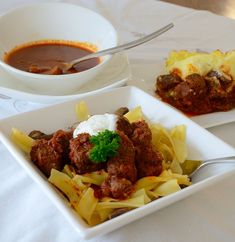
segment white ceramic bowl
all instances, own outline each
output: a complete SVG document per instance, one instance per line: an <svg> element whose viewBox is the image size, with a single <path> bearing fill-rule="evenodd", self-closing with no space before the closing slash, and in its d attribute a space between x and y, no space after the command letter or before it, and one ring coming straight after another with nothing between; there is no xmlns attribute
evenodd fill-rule
<svg viewBox="0 0 235 242"><path fill-rule="evenodd" d="M64 3L41 3L39 4L33 4L24 6L11 11L5 14L0 17L0 31L1 35L0 42L0 65L17 80L21 82L40 94L59 95L69 94L75 89L77 89L87 82L92 80L92 78L102 71L110 60L112 56L107 56L103 57L101 63L90 69L79 73L64 75L46 75L30 73L16 69L3 62L4 53L9 51L15 47L22 44L34 41L49 39L68 40L82 42L88 42L94 44L100 50L113 47L117 45L117 34L113 26L104 18L98 14L92 11L76 5Z"/></svg>

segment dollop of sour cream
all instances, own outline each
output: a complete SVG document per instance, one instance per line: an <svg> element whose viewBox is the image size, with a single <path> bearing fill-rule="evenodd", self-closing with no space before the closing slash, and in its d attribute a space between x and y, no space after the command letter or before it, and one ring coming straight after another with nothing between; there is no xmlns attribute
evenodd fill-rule
<svg viewBox="0 0 235 242"><path fill-rule="evenodd" d="M114 114L110 114L106 113L105 114L99 115L94 115L89 118L89 119L78 124L73 133L73 138L76 138L79 134L83 133L87 133L91 135L97 135L98 133L103 131L107 129L107 130L114 131L116 130L116 125L118 118L118 116Z"/></svg>

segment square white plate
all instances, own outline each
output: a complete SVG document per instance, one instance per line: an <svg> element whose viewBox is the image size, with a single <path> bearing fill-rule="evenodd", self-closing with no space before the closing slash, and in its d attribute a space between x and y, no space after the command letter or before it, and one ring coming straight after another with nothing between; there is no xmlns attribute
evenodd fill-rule
<svg viewBox="0 0 235 242"><path fill-rule="evenodd" d="M75 213L65 200L39 171L15 145L11 142L10 135L13 126L23 131L28 132L35 129L48 133L52 132L58 129L65 129L76 122L75 105L79 99L59 104L8 118L0 121L0 139L19 163L25 168L28 173L41 187L59 209L74 226L83 238L89 238L107 233L122 226L156 211L188 196L224 178L235 171L225 165L204 169L200 175L195 178L193 185L171 195L161 198L142 207L131 211L113 219L96 226L90 227L78 216ZM227 155L235 155L235 149L222 141L180 113L150 95L135 87L124 87L82 98L88 104L91 114L99 114L115 111L118 107L125 106L133 108L139 105L142 107L144 113L151 122L160 122L166 127L170 128L178 124L187 124L187 141L189 152L188 158L193 159L204 159L217 157Z"/></svg>

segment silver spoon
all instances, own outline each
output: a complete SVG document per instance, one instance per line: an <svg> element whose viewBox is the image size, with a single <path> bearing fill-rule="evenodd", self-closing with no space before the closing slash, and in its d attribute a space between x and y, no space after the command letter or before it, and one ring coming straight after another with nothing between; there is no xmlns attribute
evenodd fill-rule
<svg viewBox="0 0 235 242"><path fill-rule="evenodd" d="M70 69L75 65L82 61L102 56L114 54L137 46L153 39L167 31L173 27L174 27L174 24L172 22L164 27L144 37L119 46L107 49L90 54L80 58L74 60L68 63L64 63L63 71L64 73Z"/></svg>
<svg viewBox="0 0 235 242"><path fill-rule="evenodd" d="M209 165L216 164L235 164L235 156L228 156L230 157L225 157L217 158L213 159L205 160L192 172L190 173L192 174L188 174L188 175L191 180L193 176L197 173L198 173L198 171L205 167Z"/></svg>

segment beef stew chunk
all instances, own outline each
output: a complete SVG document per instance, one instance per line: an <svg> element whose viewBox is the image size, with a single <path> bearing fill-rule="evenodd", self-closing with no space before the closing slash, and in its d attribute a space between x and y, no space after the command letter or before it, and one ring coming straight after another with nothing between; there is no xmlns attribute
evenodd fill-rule
<svg viewBox="0 0 235 242"><path fill-rule="evenodd" d="M201 114L214 112L219 111L226 111L231 109L235 107L235 87L234 80L223 76L219 73L215 71L210 71L206 76L202 76L198 74L192 74L188 76L183 80L175 74L162 75L157 78L156 87L156 93L166 102L186 113L193 114Z"/></svg>
<svg viewBox="0 0 235 242"><path fill-rule="evenodd" d="M52 138L53 134L46 134L42 132L37 130L34 130L29 133L29 137L30 137L35 140L41 139L50 140Z"/></svg>
<svg viewBox="0 0 235 242"><path fill-rule="evenodd" d="M38 140L34 146L32 148L30 154L31 159L40 170L48 177L50 176L51 169L53 168L60 171L61 170L62 170L64 163L62 159L62 155L55 150L49 143L47 140L41 139L42 140Z"/></svg>
<svg viewBox="0 0 235 242"><path fill-rule="evenodd" d="M82 133L77 136L77 137L70 140L70 151L69 155L71 162L71 164L75 169L78 174L82 174L99 170L103 168L104 164L105 163L93 163L89 158L89 152L92 148L92 145L89 140L90 136L88 133Z"/></svg>
<svg viewBox="0 0 235 242"><path fill-rule="evenodd" d="M133 131L131 138L135 147L136 152L135 153L135 160L138 173L138 178L141 178L147 176L158 176L162 171L162 165L163 157L158 151L154 150L152 143L152 134L150 129L147 124L144 120L136 122L132 123Z"/></svg>
<svg viewBox="0 0 235 242"><path fill-rule="evenodd" d="M117 155L109 159L107 163L107 171L109 175L116 176L128 179L132 182L135 182L137 178L137 171L135 165L135 150L133 145L131 141L124 133L120 132L119 131L119 135L121 139L121 142Z"/></svg>
<svg viewBox="0 0 235 242"><path fill-rule="evenodd" d="M52 138L49 141L50 145L59 153L62 155L63 160L67 163L68 160L69 162L69 148L70 140L72 137L72 131L67 132L62 130L59 130L54 133Z"/></svg>
<svg viewBox="0 0 235 242"><path fill-rule="evenodd" d="M118 199L125 199L129 197L134 190L134 186L133 186L132 182L125 178L120 177L116 176L110 176L102 183L101 187L102 191L104 197L112 197Z"/></svg>
<svg viewBox="0 0 235 242"><path fill-rule="evenodd" d="M107 167L108 177L101 186L103 196L109 196L120 199L124 199L130 196L134 189L133 184L137 179L137 170L135 164L135 150L133 145L130 139L124 133L119 131L118 133L121 139L120 147L119 147L117 155L109 159L107 163Z"/></svg>
<svg viewBox="0 0 235 242"><path fill-rule="evenodd" d="M133 130L131 125L127 118L126 118L123 116L119 116L116 124L117 127L115 128L119 131L123 131L122 132L129 137L132 134Z"/></svg>

